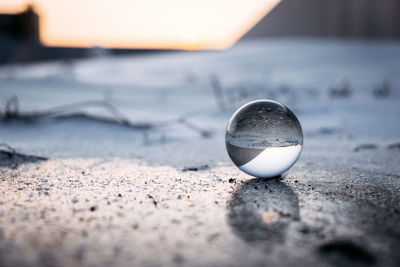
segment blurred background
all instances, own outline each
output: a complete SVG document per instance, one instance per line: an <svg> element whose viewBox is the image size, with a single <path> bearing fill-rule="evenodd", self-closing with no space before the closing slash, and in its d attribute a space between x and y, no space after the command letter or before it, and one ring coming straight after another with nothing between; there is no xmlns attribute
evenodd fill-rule
<svg viewBox="0 0 400 267"><path fill-rule="evenodd" d="M3 122L62 118L70 133L57 128L49 132L46 127L60 124L59 119L47 125L39 124L32 128L18 129L22 125L7 124L2 130L3 140L33 152L42 151L56 155L94 154L131 155L133 149L120 141L108 138L116 128L105 127L109 121L127 126L135 131L121 132L130 141L130 134L144 134L144 144L153 134L156 143L177 144L185 140L194 141L192 134L196 132L206 139L223 136L226 121L235 109L248 101L259 98L268 98L280 101L289 106L300 116L307 136L333 136L352 143L352 138L385 138L390 141L396 136L395 117L399 94L400 72L400 3L395 0L255 0L250 2L219 0L190 1L184 0L113 1L75 0L66 1L40 0L0 0L0 90ZM109 152L103 152L92 146L92 134L102 139L102 143L109 143ZM103 122L83 132L77 122L82 119L93 123ZM223 147L209 158L226 160ZM58 140L60 135L69 140L67 149ZM88 150L81 150L82 139L88 141ZM143 127L135 128L137 122L145 122ZM23 135L34 130L38 131L36 135ZM54 136L54 144L50 144L49 134ZM101 125L103 131L90 131ZM369 115L373 109L376 117ZM160 128L157 123L169 127ZM371 123L377 126L370 130Z"/></svg>
<svg viewBox="0 0 400 267"><path fill-rule="evenodd" d="M0 266L244 266L399 266L400 176L400 0L394 0L114 0L0 0ZM233 165L225 150L225 127L235 110L249 101L268 98L278 101L289 107L298 117L304 131L304 147L298 162L279 179L261 180L247 176Z"/></svg>
<svg viewBox="0 0 400 267"><path fill-rule="evenodd" d="M77 58L93 56L106 53L112 54L157 52L169 50L186 50L227 49L241 39L293 36L300 37L380 39L398 39L400 35L400 3L395 0L339 0L335 1L325 0L257 0L246 3L242 1L211 0L197 1L172 0L167 2L158 0L140 1L118 0L114 1L44 0L29 1L23 0L1 0L0 5L0 63L7 63L64 58Z"/></svg>
<svg viewBox="0 0 400 267"><path fill-rule="evenodd" d="M26 128L27 124L8 124L0 130L5 141L16 144L27 151L61 155L133 155L142 155L137 145L155 142L173 146L187 140L192 146L196 135L219 144L227 120L234 110L246 102L259 98L276 99L292 108L300 117L306 134L318 143L316 136L338 138L352 147L355 139L377 139L395 142L400 78L400 3L395 0L255 0L250 2L221 0L189 1L185 0L111 1L0 0L0 76L2 121L41 121L45 118L46 123ZM215 154L204 159L227 160L223 147L212 146L216 148ZM109 149L103 150L93 144L93 134L109 145ZM108 137L118 130L132 146ZM131 131L107 127L109 122L128 127ZM47 130L55 125L60 125L60 116L64 120L60 129ZM166 157L177 164L183 159ZM91 128L84 124L81 120L96 124ZM130 142L132 134L142 136ZM58 141L61 136L70 141L63 143ZM85 139L88 149L80 150ZM194 156L191 160L202 161Z"/></svg>

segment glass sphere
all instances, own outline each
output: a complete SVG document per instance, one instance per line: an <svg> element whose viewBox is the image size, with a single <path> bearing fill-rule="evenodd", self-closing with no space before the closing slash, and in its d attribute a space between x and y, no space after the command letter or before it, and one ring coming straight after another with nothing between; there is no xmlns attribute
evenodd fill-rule
<svg viewBox="0 0 400 267"><path fill-rule="evenodd" d="M257 100L248 103L239 108L232 116L229 121L226 131L225 139L227 151L231 159L237 167L246 173L253 176L263 178L278 176L292 167L297 160L301 152L303 143L303 134L301 126L297 118L292 111L282 104L271 100Z"/></svg>

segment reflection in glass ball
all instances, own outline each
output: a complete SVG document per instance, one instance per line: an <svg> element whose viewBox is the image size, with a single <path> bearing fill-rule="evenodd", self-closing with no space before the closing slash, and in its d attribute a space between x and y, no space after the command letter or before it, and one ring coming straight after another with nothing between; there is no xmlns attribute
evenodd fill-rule
<svg viewBox="0 0 400 267"><path fill-rule="evenodd" d="M303 143L303 134L301 126L296 116L284 105L272 100L257 100L248 103L239 108L230 119L226 131L225 139L227 151L231 159L237 167L246 173L253 176L263 178L278 176L292 167L297 160L301 152Z"/></svg>

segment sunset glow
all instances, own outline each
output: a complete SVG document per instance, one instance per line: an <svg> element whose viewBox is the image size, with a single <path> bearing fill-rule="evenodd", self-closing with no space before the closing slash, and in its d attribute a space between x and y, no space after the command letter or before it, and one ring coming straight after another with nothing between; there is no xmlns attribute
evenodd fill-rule
<svg viewBox="0 0 400 267"><path fill-rule="evenodd" d="M0 12L15 12L22 11L28 3L33 4L40 17L40 25L41 39L44 44L54 46L80 46L87 47L96 46L120 48L206 49L223 49L232 45L273 8L281 0L254 0L250 1L234 0L205 0L201 1L179 0L150 0L142 1L116 0L112 1L102 0L37 0L33 1L13 0L0 0Z"/></svg>

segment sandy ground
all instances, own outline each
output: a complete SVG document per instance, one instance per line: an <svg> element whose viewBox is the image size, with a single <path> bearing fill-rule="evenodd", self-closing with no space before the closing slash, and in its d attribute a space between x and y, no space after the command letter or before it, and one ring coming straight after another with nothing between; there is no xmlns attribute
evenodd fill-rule
<svg viewBox="0 0 400 267"><path fill-rule="evenodd" d="M0 266L318 266L399 266L400 218L400 129L398 115L400 111L400 45L396 43L329 42L314 40L271 40L240 44L228 52L184 53L142 57L108 58L7 67L0 68L2 115L0 127L0 140L15 149L2 145L0 157ZM272 179L258 179L245 175L231 163L224 148L224 130L229 117L241 104L256 98L271 98L286 104L298 115L305 135L303 152L298 162L285 175ZM32 116L33 112L48 111L52 108L89 100L79 107L62 108L60 113L43 116ZM15 112L5 112L5 102L14 95L18 97L19 109ZM109 104L118 109L119 114L107 108ZM131 124L121 123L126 118Z"/></svg>

